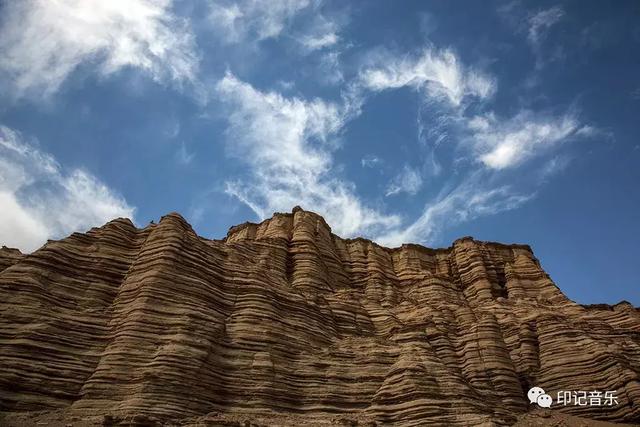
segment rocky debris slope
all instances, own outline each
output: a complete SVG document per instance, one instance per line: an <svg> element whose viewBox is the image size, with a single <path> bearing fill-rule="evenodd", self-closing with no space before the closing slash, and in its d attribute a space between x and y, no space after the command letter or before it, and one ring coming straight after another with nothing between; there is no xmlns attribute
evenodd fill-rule
<svg viewBox="0 0 640 427"><path fill-rule="evenodd" d="M163 421L252 414L256 417L281 416L365 424L425 425L509 425L533 408L525 395L530 386L541 386L554 397L559 390L615 390L618 404L610 406L553 406L551 411L605 421L632 422L640 420L640 312L630 304L582 306L567 299L544 271L528 246L480 242L464 237L445 249L431 249L413 244L390 250L364 239L343 239L333 234L321 216L296 208L291 214L278 214L260 224L248 223L232 228L224 240L208 240L198 236L179 214L166 215L159 223L138 230L128 219L118 219L84 234L76 233L25 256L3 248L0 257L0 410L12 414L24 411L70 411L105 414L118 419L142 415Z"/></svg>

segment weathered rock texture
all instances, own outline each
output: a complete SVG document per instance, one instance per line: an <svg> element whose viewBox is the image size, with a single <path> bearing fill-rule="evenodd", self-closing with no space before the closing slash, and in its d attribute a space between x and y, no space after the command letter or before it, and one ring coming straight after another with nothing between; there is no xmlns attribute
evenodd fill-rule
<svg viewBox="0 0 640 427"><path fill-rule="evenodd" d="M640 421L640 311L627 302L611 306L582 306L567 299L544 271L528 246L479 242L469 238L459 239L448 249L431 249L413 244L390 250L364 239L337 238L319 215L296 208L292 214L278 214L262 223L234 226L223 241L199 238L181 216L173 213L140 230L125 218L47 245L27 256L2 248L0 261L0 410L7 412L54 410L115 414L115 420L134 415L196 422L225 415L288 416L320 424L333 421L405 425L441 424L446 425L513 424L520 415L532 409L525 395L530 386L539 385L554 397L558 390L616 390L618 405L597 407L561 406L551 410L593 419L627 422Z"/></svg>
<svg viewBox="0 0 640 427"><path fill-rule="evenodd" d="M0 247L0 272L21 260L25 256L17 249L9 248L5 246Z"/></svg>

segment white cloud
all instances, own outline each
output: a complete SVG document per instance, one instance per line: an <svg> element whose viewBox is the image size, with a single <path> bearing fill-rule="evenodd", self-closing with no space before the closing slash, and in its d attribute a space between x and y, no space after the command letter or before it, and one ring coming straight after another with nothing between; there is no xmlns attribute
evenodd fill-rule
<svg viewBox="0 0 640 427"><path fill-rule="evenodd" d="M336 46L340 41L338 22L325 16L321 11L322 0L242 0L238 1L224 0L215 0L210 2L209 23L218 34L222 41L230 44L252 42L258 42L268 39L277 38L285 34L295 40L300 46L304 54ZM304 23L302 32L298 29L289 30L293 25L295 19L300 19L301 15Z"/></svg>
<svg viewBox="0 0 640 427"><path fill-rule="evenodd" d="M395 195L401 193L406 193L410 195L414 195L421 189L423 181L419 170L405 165L402 171L392 179L391 183L388 185L385 196Z"/></svg>
<svg viewBox="0 0 640 427"><path fill-rule="evenodd" d="M518 166L536 157L550 153L562 143L571 139L594 135L594 128L582 125L573 114L550 116L523 110L511 118L498 118L483 102L474 109L474 115L469 114L469 101L474 98L485 99L493 95L497 86L496 80L462 64L452 51L429 47L419 56L397 56L386 52L371 55L359 76L359 87L375 91L407 87L419 90L425 97L417 116L418 139L425 150L423 169L438 177L444 167L436 157L436 152L445 141L456 145L456 157L452 160L455 173L451 175L448 190L426 205L422 214L415 222L403 226L395 227L379 234L376 240L385 245L397 245L407 242L430 243L446 226L516 208L535 196L535 187L543 183L544 179L522 179L505 185L505 177L500 171ZM423 181L419 174L402 171L387 188L386 195L397 194L403 190L412 195L418 192ZM541 15L534 37L539 41L546 22ZM560 161L547 165L548 170L540 171L543 175L562 166ZM464 168L455 167L457 163L470 157L475 161ZM445 100L449 109L432 100ZM523 192L519 188L534 189Z"/></svg>
<svg viewBox="0 0 640 427"><path fill-rule="evenodd" d="M344 81L340 56L349 45L342 40L339 34L341 25L347 20L346 13L332 11L330 17L323 12L323 0L244 0L238 1L216 0L209 3L210 11L208 21L215 32L218 40L226 44L232 44L241 54L253 56L260 50L260 42L271 39L287 43L287 49L308 58L304 72L319 82L330 85L340 84Z"/></svg>
<svg viewBox="0 0 640 427"><path fill-rule="evenodd" d="M345 17L335 16L330 18L324 15L318 8L322 2L316 2L314 10L314 15L309 22L305 23L304 34L300 35L293 35L301 45L304 51L308 53L314 51L333 47L340 43L341 39L339 35L340 27L339 21L343 21Z"/></svg>
<svg viewBox="0 0 640 427"><path fill-rule="evenodd" d="M2 208L0 215L0 239L3 245L11 247L17 247L24 251L30 252L36 249L44 243L49 236L49 231L45 225L19 203L14 194L4 190L0 190L0 204Z"/></svg>
<svg viewBox="0 0 640 427"><path fill-rule="evenodd" d="M528 39L532 44L536 45L540 43L542 38L544 38L548 29L559 21L564 16L564 12L562 8L558 6L555 6L548 9L540 11L529 18Z"/></svg>
<svg viewBox="0 0 640 427"><path fill-rule="evenodd" d="M552 176L557 174L561 172L566 169L569 164L571 160L568 156L557 155L546 161L539 173L540 179L544 181Z"/></svg>
<svg viewBox="0 0 640 427"><path fill-rule="evenodd" d="M394 246L407 242L427 243L434 240L443 228L478 217L516 208L532 198L535 194L522 194L508 185L492 185L480 169L473 172L460 184L425 207L423 214L413 223L403 225L400 216L383 214L366 206L358 199L353 186L332 176L334 169L332 153L335 147L331 142L349 120L345 107L316 99L285 98L278 94L261 92L230 74L218 83L217 91L231 107L229 134L230 153L249 162L252 171L249 179L226 182L226 191L247 205L261 218L266 218L276 211L285 211L297 204L325 215L329 223L334 225L336 232L344 236L369 235L382 244ZM421 188L422 178L416 170L407 167L393 181L387 192L388 196L403 191L413 195ZM494 124L486 117L478 117L472 121L475 131L489 133ZM380 161L374 156L362 158L362 167L375 167ZM358 103L353 100L352 113L359 114Z"/></svg>
<svg viewBox="0 0 640 427"><path fill-rule="evenodd" d="M550 28L559 22L564 15L563 9L557 5L548 9L539 12L529 17L528 22L528 31L527 38L533 51L536 61L536 68L540 69L546 61L552 61L564 58L564 53L560 45L556 45L555 48L544 51L542 46L545 39Z"/></svg>
<svg viewBox="0 0 640 427"><path fill-rule="evenodd" d="M312 4L310 0L244 0L236 1L216 0L210 3L210 12L209 21L223 39L229 43L236 43L246 41L258 41L278 37L287 26L294 16Z"/></svg>
<svg viewBox="0 0 640 427"><path fill-rule="evenodd" d="M323 214L338 233L345 236L369 235L382 244L396 245L406 242L429 243L446 226L516 208L536 196L534 191L518 191L519 181L506 184L499 171L520 165L533 158L549 152L567 139L593 134L592 128L581 125L573 115L569 114L554 117L523 111L508 119L498 118L481 103L472 117L467 107L472 99L488 99L498 87L495 79L463 64L453 52L429 47L417 56L399 56L386 53L370 56L355 82L346 86L342 104L283 96L274 92L263 92L229 74L217 84L217 94L230 106L229 123L229 152L250 165L250 175L244 179L226 182L226 192L247 205L262 219L277 211L289 210L296 204ZM336 177L333 155L336 138L350 118L360 115L366 90L379 91L410 86L425 95L424 104L436 109L434 123L425 123L419 113L417 122L419 140L431 149L429 163L435 177L444 169L435 157L435 149L447 140L468 151L476 161L467 171L460 170L451 177L459 182L424 207L422 216L405 226L398 215L390 215L365 206L356 195L355 186ZM386 191L387 196L400 193L416 194L423 184L422 177L416 170L407 168L394 178ZM379 163L375 157L365 157L361 162L363 167L374 167Z"/></svg>
<svg viewBox="0 0 640 427"><path fill-rule="evenodd" d="M338 178L334 174L332 152L336 147L333 139L340 131L352 113L352 106L342 106L316 99L286 98L275 92L262 92L229 74L217 84L217 94L230 105L228 137L230 153L249 164L252 173L247 180L226 182L226 191L246 204L261 218L269 216L275 211L286 211L297 205L324 215L336 232L344 236L375 233L399 225L400 219L394 215L386 215L364 205L357 197L353 185Z"/></svg>
<svg viewBox="0 0 640 427"><path fill-rule="evenodd" d="M426 243L435 239L444 228L482 216L495 214L507 210L515 209L535 196L534 194L519 194L508 186L501 186L494 188L489 187L485 184L483 175L475 172L464 182L446 194L442 195L434 202L426 205L422 215L410 225L402 229L398 228L386 234L381 235L375 239L380 244L393 247L406 243L415 242Z"/></svg>
<svg viewBox="0 0 640 427"><path fill-rule="evenodd" d="M529 159L547 152L556 145L566 140L571 136L590 132L590 127L581 127L578 121L570 115L566 115L556 118L546 117L527 112L522 112L508 120L498 120L493 113L482 116L475 116L468 121L468 126L471 132L471 141L476 156L486 167L499 170L517 166Z"/></svg>
<svg viewBox="0 0 640 427"><path fill-rule="evenodd" d="M416 119L417 137L421 146L427 150L425 162L428 166L424 169L432 176L439 176L444 169L436 157L439 146L449 139L449 129L451 116L448 114L442 114L436 113L427 124L423 118L423 107L421 106L418 110Z"/></svg>
<svg viewBox="0 0 640 427"><path fill-rule="evenodd" d="M0 242L8 246L15 246L24 251L34 251L49 238L62 237L72 232L84 230L94 226L98 226L115 217L133 217L134 210L119 196L88 172L78 169L67 172L52 157L29 144L16 132L0 125L0 203L3 207L0 211Z"/></svg>
<svg viewBox="0 0 640 427"><path fill-rule="evenodd" d="M184 165L188 165L191 163L195 156L195 154L191 152L187 151L186 144L182 141L181 140L180 145L175 155L178 163Z"/></svg>
<svg viewBox="0 0 640 427"><path fill-rule="evenodd" d="M333 50L323 54L320 59L318 70L319 74L317 79L330 84L338 84L344 82L344 77L340 61L340 52Z"/></svg>
<svg viewBox="0 0 640 427"><path fill-rule="evenodd" d="M478 168L472 164L460 183L451 187L426 206L418 219L409 225L392 229L379 235L376 239L380 244L395 246L409 242L429 243L433 241L444 228L482 216L492 215L518 207L535 197L535 191L519 192L518 187L536 187L544 182L549 176L565 167L568 161L558 155L545 164L533 181L524 180L504 185L504 177L497 172L520 165L533 158L550 152L560 144L572 138L582 138L598 133L597 129L581 125L575 116L568 114L558 117L553 117L524 111L509 119L499 119L492 113L470 117L461 114L457 120L450 122L451 126L465 126L459 131L468 133L468 137L460 143L460 148L468 150L482 167ZM394 191L401 186L389 187Z"/></svg>
<svg viewBox="0 0 640 427"><path fill-rule="evenodd" d="M338 35L334 32L328 32L328 33L317 35L308 35L301 37L300 41L303 46L310 51L316 50L335 45L339 40Z"/></svg>
<svg viewBox="0 0 640 427"><path fill-rule="evenodd" d="M102 74L108 75L128 66L146 71L155 81L193 81L198 63L193 44L193 37L186 24L171 13L172 0L22 0L5 4L0 32L0 74L11 83L10 89L18 96L29 94L48 96L55 93L72 72L85 62L95 63Z"/></svg>
<svg viewBox="0 0 640 427"><path fill-rule="evenodd" d="M362 167L366 167L373 168L383 163L383 160L378 157L374 155L365 155L361 160L361 165Z"/></svg>
<svg viewBox="0 0 640 427"><path fill-rule="evenodd" d="M380 54L372 60L372 64L361 72L360 77L362 84L370 90L379 91L409 86L422 91L430 98L445 99L454 106L460 106L465 97L487 98L495 92L496 82L492 79L476 70L463 66L455 54L450 50L437 50L433 48L426 48L419 57L409 56L400 57L386 53Z"/></svg>
<svg viewBox="0 0 640 427"><path fill-rule="evenodd" d="M343 68L341 61L341 55L350 48L351 44L342 40L339 34L341 27L347 19L346 14L335 14L329 17L323 14L320 8L322 1L316 1L314 5L312 17L306 16L300 20L302 24L296 31L292 32L291 37L299 44L302 55L309 55L314 54L318 55L318 62L314 67L312 74L317 81L331 85L339 84L344 82ZM312 64L316 61L311 60Z"/></svg>

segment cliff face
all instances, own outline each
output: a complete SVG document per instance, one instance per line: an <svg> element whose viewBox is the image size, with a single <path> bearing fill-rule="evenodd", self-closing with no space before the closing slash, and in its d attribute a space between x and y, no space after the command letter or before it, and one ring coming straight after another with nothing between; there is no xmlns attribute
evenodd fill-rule
<svg viewBox="0 0 640 427"><path fill-rule="evenodd" d="M553 398L559 390L616 390L617 406L553 406L551 410L593 419L630 422L640 420L640 312L626 302L613 306L581 306L567 299L545 273L528 246L487 243L463 237L447 249L429 249L413 244L390 250L363 239L347 240L336 237L320 216L296 208L292 214L279 214L260 224L246 224L232 228L225 240L208 240L197 236L180 215L172 214L141 230L124 218L59 241L51 241L29 256L2 249L0 256L0 411L11 412L65 409L79 413L112 414L116 419L134 414L151 415L159 419L213 420L240 414L256 417L271 414L319 423L335 421L406 425L442 424L446 425L513 424L519 415L532 409L525 392L533 385L543 387Z"/></svg>

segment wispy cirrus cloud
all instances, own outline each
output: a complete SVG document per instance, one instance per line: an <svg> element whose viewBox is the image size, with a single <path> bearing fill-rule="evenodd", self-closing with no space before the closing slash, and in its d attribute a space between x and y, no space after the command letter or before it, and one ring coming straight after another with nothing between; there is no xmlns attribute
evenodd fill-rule
<svg viewBox="0 0 640 427"><path fill-rule="evenodd" d="M210 3L210 9L209 22L218 33L222 40L228 43L237 43L251 41L259 41L277 37L287 28L294 16L312 5L311 0L245 0L237 1L215 0Z"/></svg>
<svg viewBox="0 0 640 427"><path fill-rule="evenodd" d="M456 136L451 142L462 156L463 166L459 167L443 191L434 199L426 203L422 214L417 220L377 237L378 242L390 245L396 245L406 242L428 243L436 239L445 228L483 216L492 215L517 208L535 198L539 187L558 171L567 166L568 157L556 154L558 147L573 140L589 138L600 133L596 129L580 122L576 115L569 113L558 116L524 110L509 118L503 118L490 111L483 114L468 116L455 111L456 117L447 124ZM515 181L512 175L506 175L507 171L522 167L537 158L546 157L550 159L543 162L541 167L531 174L524 174ZM426 166L433 164L439 168L449 168L453 165L442 165L433 159L434 151L430 151L430 156L425 157ZM451 180L455 176L460 177L457 182Z"/></svg>
<svg viewBox="0 0 640 427"><path fill-rule="evenodd" d="M565 155L555 155L544 163L538 174L539 178L543 182L560 173L566 169L572 160L569 156Z"/></svg>
<svg viewBox="0 0 640 427"><path fill-rule="evenodd" d="M345 14L339 14L332 16L325 15L321 10L322 2L317 0L314 4L314 12L308 23L306 24L302 33L298 32L292 35L302 47L304 52L308 53L320 50L331 49L344 42L340 35L341 29L344 23L348 18Z"/></svg>
<svg viewBox="0 0 640 427"><path fill-rule="evenodd" d="M278 39L281 35L294 40L302 47L303 54L332 47L340 42L340 26L339 22L326 16L320 9L323 4L323 0L242 0L238 1L222 0L214 0L209 3L209 23L223 42L230 44L249 44L269 39ZM297 29L293 30L296 19L304 17L304 30Z"/></svg>
<svg viewBox="0 0 640 427"><path fill-rule="evenodd" d="M550 117L528 111L521 111L515 116L506 120L500 120L492 113L472 117L468 122L468 126L471 133L470 138L476 157L485 167L498 170L515 167L534 157L542 155L549 152L559 144L566 141L571 137L580 136L580 134L589 133L589 127L581 125L575 116L568 114L558 117Z"/></svg>
<svg viewBox="0 0 640 427"><path fill-rule="evenodd" d="M546 180L510 182L503 171L519 167L536 158L551 154L564 142L593 135L595 128L581 124L576 115L571 113L553 115L521 109L509 117L498 116L490 107L490 98L497 89L497 79L464 64L454 52L429 47L420 55L392 55L387 52L369 59L359 75L359 83L364 90L379 91L410 87L420 92L428 119L419 110L417 121L418 139L426 149L423 158L423 169L431 172L432 176L438 176L445 170L453 171L445 192L426 203L422 215L414 221L381 234L376 239L380 242L393 245L411 241L426 243L435 238L446 226L515 208L535 197L537 187ZM415 194L422 184L417 175L400 172L387 189L386 195L399 194L405 187ZM454 149L458 156L453 159L457 164L447 164L437 158L438 151L445 148ZM541 34L543 24L538 22L537 37Z"/></svg>
<svg viewBox="0 0 640 427"><path fill-rule="evenodd" d="M541 68L547 60L553 60L562 57L562 51L558 45L554 50L550 51L543 48L543 43L547 36L549 29L560 21L565 14L563 9L559 6L555 6L550 8L540 11L530 16L528 20L528 27L527 38L536 59L536 68Z"/></svg>
<svg viewBox="0 0 640 427"><path fill-rule="evenodd" d="M196 154L188 151L186 145L184 141L180 141L179 146L175 154L175 157L178 163L184 166L191 164Z"/></svg>
<svg viewBox="0 0 640 427"><path fill-rule="evenodd" d="M564 58L565 54L562 45L551 43L550 33L564 18L566 14L563 7L559 6L553 6L546 9L540 9L534 10L528 9L522 2L516 1L501 5L497 10L498 14L509 27L519 34L524 35L534 57L536 70L541 69L546 63ZM535 76L528 79L535 82Z"/></svg>
<svg viewBox="0 0 640 427"><path fill-rule="evenodd" d="M365 155L361 160L361 166L364 168L374 168L379 165L383 164L383 160L377 156L373 155Z"/></svg>
<svg viewBox="0 0 640 427"><path fill-rule="evenodd" d="M209 27L213 29L219 42L235 49L234 53L250 61L261 49L261 44L269 39L275 44L281 44L294 53L299 66L303 68L303 73L314 78L318 82L329 85L336 85L344 82L341 56L350 45L348 41L343 40L340 34L343 24L349 20L346 10L327 10L325 0L243 0L239 1L215 0L209 3Z"/></svg>
<svg viewBox="0 0 640 427"><path fill-rule="evenodd" d="M226 192L248 205L261 218L266 218L276 211L289 210L297 204L324 215L337 232L345 236L353 236L361 233L371 235L400 225L400 216L388 215L369 207L358 198L353 184L339 178L335 173L332 154L337 147L333 141L355 112L352 107L314 99L309 100L296 97L285 97L275 92L262 92L231 74L227 75L217 83L216 92L229 107L228 149L229 154L250 165L250 176L226 183Z"/></svg>
<svg viewBox="0 0 640 427"><path fill-rule="evenodd" d="M385 194L386 197L403 193L410 195L415 195L421 188L423 184L423 180L420 172L418 169L405 165L402 169L391 181L387 187Z"/></svg>
<svg viewBox="0 0 640 427"><path fill-rule="evenodd" d="M420 91L428 98L446 100L455 107L459 106L465 98L470 97L483 99L491 96L496 89L496 80L477 70L462 64L456 54L452 50L427 47L418 55L398 55L386 51L373 54L359 76L362 85L368 90L379 91L404 87L411 87Z"/></svg>
<svg viewBox="0 0 640 427"><path fill-rule="evenodd" d="M463 182L448 191L441 194L432 202L426 204L422 214L414 221L408 225L378 236L375 240L383 245L398 246L404 243L413 242L427 243L434 240L445 228L483 216L492 215L505 211L514 209L535 197L535 193L527 194L522 194L507 185L493 187L483 183L486 177L484 173L477 171Z"/></svg>
<svg viewBox="0 0 640 427"><path fill-rule="evenodd" d="M85 230L93 226L99 226L116 217L133 217L135 209L128 205L126 201L89 172L81 169L65 170L53 157L30 144L18 132L0 125L0 208L0 241L9 246L15 246L26 252L35 250L50 238L62 237L72 232Z"/></svg>
<svg viewBox="0 0 640 427"><path fill-rule="evenodd" d="M17 97L28 95L48 97L56 92L69 76L83 63L94 63L101 74L108 75L128 67L141 70L160 82L170 82L180 84L194 79L198 66L198 57L195 51L194 38L186 22L173 15L171 10L172 0L56 0L25 0L4 4L0 31L0 73L8 86L5 90Z"/></svg>
<svg viewBox="0 0 640 427"><path fill-rule="evenodd" d="M536 196L535 183L519 188L519 184L500 177L502 171L520 166L539 156L550 153L564 141L583 136L591 130L571 114L551 116L523 110L510 117L500 117L491 110L488 101L496 90L497 82L495 78L466 65L451 51L430 47L417 55L392 56L388 53L369 58L356 79L346 86L342 103L296 97L285 97L278 93L261 91L230 73L218 82L215 93L229 106L228 152L250 165L250 176L226 182L226 192L247 205L262 219L274 211L288 210L297 203L325 215L337 232L346 236L367 235L384 244L398 244L409 241L430 243L446 226L516 208ZM414 221L369 207L360 200L353 184L338 178L334 161L335 141L348 122L362 113L361 107L374 92L409 87L418 90L425 103L435 110L436 126L418 117L418 139L437 148L446 142L470 160L436 198L425 202L423 213ZM414 195L422 188L423 179L419 169L406 167L393 177L385 191L386 197L402 193ZM434 168L432 175L437 176L452 165L437 160L435 148L423 168ZM373 168L379 162L367 157L361 165Z"/></svg>
<svg viewBox="0 0 640 427"><path fill-rule="evenodd" d="M269 41L269 50L274 46L286 48L288 53L284 58L292 63L299 73L316 82L332 86L338 85L344 82L342 55L352 45L340 35L343 26L349 19L347 8L329 8L325 0L243 0L239 1L223 0L212 0L208 4L207 28L212 29L221 52L230 52L235 62L228 65L237 72L247 67L264 53L265 42Z"/></svg>
<svg viewBox="0 0 640 427"><path fill-rule="evenodd" d="M546 35L547 30L552 26L559 22L564 15L564 10L558 6L553 6L553 7L540 11L532 15L528 20L529 25L527 39L533 45L538 45Z"/></svg>
<svg viewBox="0 0 640 427"><path fill-rule="evenodd" d="M318 59L316 70L312 71L318 81L330 85L338 85L345 81L342 60L342 56L352 48L350 41L344 39L340 33L348 18L348 14L343 11L329 15L325 14L322 9L323 1L315 1L312 16L307 18L305 23L298 28L291 36L299 46L302 54L309 56L316 55Z"/></svg>
<svg viewBox="0 0 640 427"><path fill-rule="evenodd" d="M339 37L333 29L325 33L314 35L305 35L300 38L300 42L306 50L312 51L322 49L331 46L333 46L338 43Z"/></svg>

